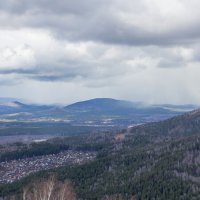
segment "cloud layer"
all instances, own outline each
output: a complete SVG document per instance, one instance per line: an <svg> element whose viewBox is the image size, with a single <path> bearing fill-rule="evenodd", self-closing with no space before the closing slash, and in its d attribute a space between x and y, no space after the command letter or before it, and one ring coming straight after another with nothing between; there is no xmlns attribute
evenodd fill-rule
<svg viewBox="0 0 200 200"><path fill-rule="evenodd" d="M139 1L133 0L88 0L82 1L24 0L18 1L8 0L0 3L0 90L3 96L11 96L29 98L39 102L51 103L56 101L63 103L83 99L97 97L111 97L134 100L148 101L154 103L164 102L177 103L198 103L200 99L200 88L197 75L200 71L199 66L199 56L200 30L199 25L200 11L200 2L196 0L187 1L173 0L143 0ZM36 95L31 93L28 91L35 91ZM16 94L15 89L21 92ZM75 94L71 94L75 89Z"/></svg>

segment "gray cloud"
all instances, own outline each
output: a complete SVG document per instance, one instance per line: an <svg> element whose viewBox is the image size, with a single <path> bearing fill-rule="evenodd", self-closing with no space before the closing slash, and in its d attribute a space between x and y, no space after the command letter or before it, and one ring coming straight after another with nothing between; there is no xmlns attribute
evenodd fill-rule
<svg viewBox="0 0 200 200"><path fill-rule="evenodd" d="M154 1L150 4L143 0L139 2L135 1L125 0L123 3L118 0L104 1L106 0L66 1L29 0L15 1L9 0L0 4L0 9L1 13L0 18L0 24L2 27L19 28L28 27L48 29L57 37L60 38L73 41L97 41L112 44L137 45L168 45L190 43L199 40L200 30L198 25L200 16L197 8L200 4L194 0L189 5L187 1L173 1L176 3L169 2L169 4L163 5L157 1ZM177 8L169 9L173 5L177 6ZM166 10L170 10L165 14Z"/></svg>
<svg viewBox="0 0 200 200"><path fill-rule="evenodd" d="M82 1L74 0L63 1L47 0L8 0L0 3L0 89L1 93L9 96L13 94L17 97L19 89L21 96L29 95L37 101L48 101L53 93L58 94L65 102L68 96L62 96L64 89L74 95L70 101L77 99L102 96L107 97L124 98L132 100L148 100L152 102L170 101L179 102L194 100L196 102L200 100L199 89L195 83L198 79L200 61L199 56L200 34L199 21L200 15L199 10L200 4L198 0L186 1L173 0L165 1L155 0L149 1L143 0L139 1L133 0L86 0ZM33 96L29 91L38 94ZM52 99L56 101L56 95ZM180 98L178 94L181 90ZM182 98L187 95L187 99Z"/></svg>
<svg viewBox="0 0 200 200"><path fill-rule="evenodd" d="M9 0L5 2L0 2L0 10L20 15L28 12L33 13L37 13L46 11L46 13L59 13L57 14L66 13L74 13L78 14L80 13L84 13L88 11L93 7L93 8L97 6L103 2L103 1L98 0L92 1L94 0L88 0L84 2L76 1L78 0L70 1L61 1L57 2L52 0L25 0L17 1Z"/></svg>

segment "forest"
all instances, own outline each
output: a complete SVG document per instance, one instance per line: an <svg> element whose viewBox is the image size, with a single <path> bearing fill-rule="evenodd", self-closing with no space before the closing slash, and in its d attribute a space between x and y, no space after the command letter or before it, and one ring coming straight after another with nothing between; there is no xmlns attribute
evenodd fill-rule
<svg viewBox="0 0 200 200"><path fill-rule="evenodd" d="M14 183L6 185L1 185L0 190L1 197L9 197L14 195L20 199L23 193L22 188L26 185L36 182L54 174L57 180L63 183L67 180L71 181L78 199L86 200L91 199L104 199L107 197L115 197L115 199L135 199L140 200L155 199L164 200L169 199L176 200L196 200L200 199L200 155L200 136L198 131L197 133L200 113L190 113L186 115L161 122L139 126L120 134L124 134L124 137L117 137L119 133L88 135L83 138L77 136L64 139L55 139L53 143L60 148L64 147L97 152L97 158L93 161L81 165L77 165L62 167L46 171L39 172ZM184 123L182 129L175 134L172 130L177 129L186 118L188 123Z"/></svg>

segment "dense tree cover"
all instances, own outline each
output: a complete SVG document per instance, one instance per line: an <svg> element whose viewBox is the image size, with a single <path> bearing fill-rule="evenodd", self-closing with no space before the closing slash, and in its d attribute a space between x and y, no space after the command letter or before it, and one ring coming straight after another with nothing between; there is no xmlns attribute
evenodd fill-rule
<svg viewBox="0 0 200 200"><path fill-rule="evenodd" d="M45 122L41 123L37 122L25 122L27 123L21 122L12 122L8 123L0 123L0 136L4 136L23 135L45 135L70 136L86 134L103 132L104 131L112 131L112 129L116 130L117 128L107 127L87 126L81 125L83 126L77 126L62 122L58 123L54 122Z"/></svg>
<svg viewBox="0 0 200 200"><path fill-rule="evenodd" d="M56 174L56 177L61 181L68 179L73 182L77 195L80 200L96 200L101 199L107 195L120 195L126 200L130 199L133 195L138 200L196 200L200 199L200 168L200 154L199 115L196 113L190 113L186 115L159 123L153 123L134 128L129 132L125 133L125 137L118 140L114 134L91 135L84 137L72 137L64 139L55 139L47 145L66 146L72 149L87 150L97 151L97 157L94 161L81 165L63 167L48 171L38 173L12 184L0 186L0 192L1 196L6 196L10 194L18 194L20 198L23 186L29 183L39 179L52 173Z"/></svg>
<svg viewBox="0 0 200 200"><path fill-rule="evenodd" d="M52 154L56 154L62 151L70 149L68 145L64 145L60 144L61 145L55 144L57 145L45 142L43 143L34 143L30 145L32 146L26 146L23 148L19 150L5 152L0 154L0 162L12 160L17 159L19 159L31 157L45 155Z"/></svg>
<svg viewBox="0 0 200 200"><path fill-rule="evenodd" d="M188 163L188 159L192 160L196 160L196 167L199 166L198 161L198 157L200 153L200 137L194 137L180 138L176 140L161 141L160 143L148 143L148 137L144 140L147 142L143 145L139 146L140 140L136 135L131 141L129 137L123 141L115 142L111 140L109 145L105 148L101 148L98 150L99 154L97 160L78 166L64 167L46 172L41 172L13 184L0 187L0 194L20 193L22 186L44 176L48 176L49 173L53 173L57 174L57 178L62 181L69 179L74 183L77 194L80 199L101 199L103 196L108 195L121 194L124 199L130 199L130 197L134 195L139 200L156 199L164 200L169 199L176 200L181 200L199 199L200 183L198 182L193 182L191 178L187 178L183 173L188 174L188 177L195 177L197 172L193 167L194 163L192 161ZM122 146L122 148L118 148L118 146Z"/></svg>
<svg viewBox="0 0 200 200"><path fill-rule="evenodd" d="M100 137L96 135L92 134L93 135L83 136L77 136L69 137L57 138L49 140L45 142L26 144L18 143L14 143L13 146L15 146L15 150L5 151L0 152L0 162L14 160L33 157L35 156L39 156L52 154L56 154L66 150L87 151L99 151L103 149L106 149L106 147L109 147L111 142L110 139L106 140L104 139L109 138L109 134L105 135L106 134L102 134Z"/></svg>
<svg viewBox="0 0 200 200"><path fill-rule="evenodd" d="M191 112L190 112L180 116L171 118L160 122L156 122L145 124L141 126L137 126L132 128L130 132L134 134L145 135L150 135L155 138L156 137L160 136L164 137L169 136L177 137L190 135L195 134L199 134L200 130L200 110L196 110Z"/></svg>

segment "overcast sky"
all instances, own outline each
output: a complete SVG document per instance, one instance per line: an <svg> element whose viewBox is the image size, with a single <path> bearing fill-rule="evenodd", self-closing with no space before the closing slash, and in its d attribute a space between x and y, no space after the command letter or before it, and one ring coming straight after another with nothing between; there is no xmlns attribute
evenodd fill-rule
<svg viewBox="0 0 200 200"><path fill-rule="evenodd" d="M99 97L108 97L153 103L171 103L175 104L200 103L200 0L93 0L8 0L4 1L0 0L0 97L13 97L30 100L37 103L59 103L66 104L76 101Z"/></svg>

